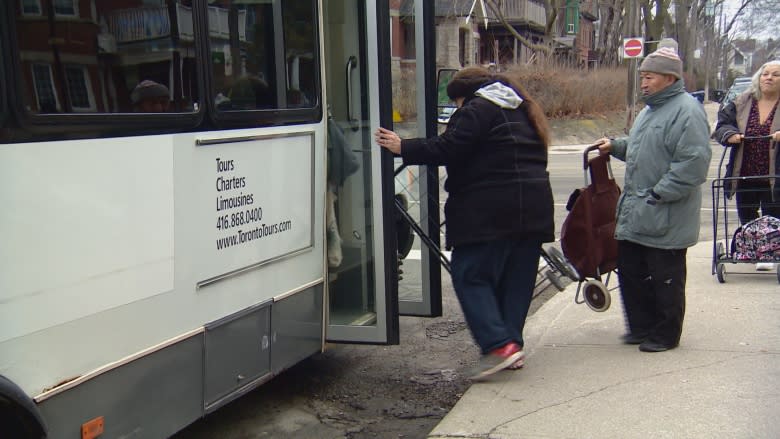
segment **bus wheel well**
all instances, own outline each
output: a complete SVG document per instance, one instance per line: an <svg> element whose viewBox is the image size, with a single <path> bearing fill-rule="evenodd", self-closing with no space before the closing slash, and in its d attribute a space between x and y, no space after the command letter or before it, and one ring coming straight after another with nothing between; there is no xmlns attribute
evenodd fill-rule
<svg viewBox="0 0 780 439"><path fill-rule="evenodd" d="M34 403L18 386L0 374L0 436L27 439L43 439L48 436L41 417Z"/></svg>

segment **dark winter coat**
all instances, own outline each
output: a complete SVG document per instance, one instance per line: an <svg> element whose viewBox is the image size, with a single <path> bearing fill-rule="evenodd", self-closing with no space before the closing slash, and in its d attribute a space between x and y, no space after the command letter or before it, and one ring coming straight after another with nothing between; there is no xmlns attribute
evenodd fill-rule
<svg viewBox="0 0 780 439"><path fill-rule="evenodd" d="M724 146L731 147L725 174L725 178L739 177L743 159L744 161L742 144L731 144L727 143L728 138L735 134L745 133L753 100L752 92L748 90L737 97L719 111L717 125L712 137ZM780 175L780 147L769 148L769 155L770 175ZM725 190L727 196L731 197L736 191L739 180L735 178L727 180ZM780 111L776 111L771 124L770 134L780 130ZM775 200L780 200L780 185L776 184L776 178L770 178L770 185Z"/></svg>
<svg viewBox="0 0 780 439"><path fill-rule="evenodd" d="M468 98L452 116L444 133L435 138L403 140L401 154L406 164L445 165L447 170L445 189L449 194L445 207L447 248L465 244L507 239L537 239L543 242L554 241L553 197L547 170L547 150L530 121L524 104L514 109L503 108L487 99L479 96Z"/></svg>

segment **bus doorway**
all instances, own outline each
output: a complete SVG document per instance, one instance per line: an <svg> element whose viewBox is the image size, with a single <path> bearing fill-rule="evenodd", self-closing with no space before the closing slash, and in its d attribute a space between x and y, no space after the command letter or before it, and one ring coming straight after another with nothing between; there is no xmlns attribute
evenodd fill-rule
<svg viewBox="0 0 780 439"><path fill-rule="evenodd" d="M327 340L390 343L398 343L397 284L397 267L395 260L386 256L394 253L394 242L386 238L393 232L383 228L384 215L392 214L392 200L384 200L382 190L382 154L372 143L372 133L379 124L379 66L369 61L378 59L378 44L377 3L355 0L323 1L324 58L326 82L325 86L328 124L326 218L328 289L327 311L328 315Z"/></svg>
<svg viewBox="0 0 780 439"><path fill-rule="evenodd" d="M379 125L391 127L396 103L392 89L401 74L391 33L403 22L412 28L405 32L414 48L409 54L416 60L420 99L414 101L419 122L414 122L420 135L437 130L435 120L426 116L425 107L436 105L424 90L433 86L435 64L427 54L434 54L434 8L421 0L410 2L391 13L391 2L366 2L358 0L323 1L324 66L328 124L328 188L326 202L326 226L328 278L328 323L326 338L331 341L389 343L398 343L398 315L441 316L440 268L427 251L416 250L417 259L409 262L410 274L405 280L399 274L399 265L410 250L411 231L397 211L397 199L413 200L405 205L428 233L438 234L439 230L428 230L429 215L435 214L434 224L438 225L438 181L435 168L414 170L421 176L419 186L399 188L395 173L398 159L380 151L373 143L373 133ZM417 200L433 200L435 206L421 206ZM405 292L414 291L399 298L399 286L402 281Z"/></svg>

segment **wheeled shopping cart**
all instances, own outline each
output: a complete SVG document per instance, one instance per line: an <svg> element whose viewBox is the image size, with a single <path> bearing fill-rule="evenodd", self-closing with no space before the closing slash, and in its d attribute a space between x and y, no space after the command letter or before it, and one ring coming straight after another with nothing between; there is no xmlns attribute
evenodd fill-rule
<svg viewBox="0 0 780 439"><path fill-rule="evenodd" d="M777 177L772 175L740 177L725 177L721 175L726 155L731 147L724 147L718 167L718 176L712 182L713 222L713 241L712 274L717 276L719 283L726 283L726 265L743 263L754 264L761 262L773 262L776 266L775 272L750 272L749 274L767 274L776 275L780 283L780 219L766 216L739 226L739 220L731 200L735 192L733 188L736 183L746 183L752 181L762 181ZM773 155L778 147L777 142L771 142L770 147ZM751 188L744 189L737 185L735 191L755 191ZM743 139L766 139L772 136L761 136L759 137L747 137ZM733 272L732 274L748 274L746 273ZM779 178L775 184L780 184Z"/></svg>
<svg viewBox="0 0 780 439"><path fill-rule="evenodd" d="M608 287L610 276L617 266L617 243L614 238L617 204L620 194L620 189L614 179L611 168L609 155L598 155L589 159L590 152L598 151L600 143L588 146L583 153L583 164L585 187L577 189L571 195L566 206L569 213L562 226L561 238L560 242L563 254L554 247L545 248L546 259L552 261L559 271L579 283L575 297L576 303L585 303L593 310L599 312L607 311L611 303L610 289ZM578 299L582 292L582 300Z"/></svg>
<svg viewBox="0 0 780 439"><path fill-rule="evenodd" d="M395 203L396 225L398 236L399 265L411 248L415 233L420 239L421 244L427 247L435 256L440 265L450 274L451 270L449 256L440 247L436 241L431 238L408 212L408 204L405 197L401 194L396 194ZM575 281L580 279L578 272L566 259L558 248L553 245L544 245L540 251L544 264L540 264L537 274L537 279L532 297L536 297L545 291L548 285L552 285L560 291L564 290L568 283L567 278ZM402 164L396 171L396 176L407 166ZM399 267L399 275L403 272ZM444 227L444 222L439 225Z"/></svg>

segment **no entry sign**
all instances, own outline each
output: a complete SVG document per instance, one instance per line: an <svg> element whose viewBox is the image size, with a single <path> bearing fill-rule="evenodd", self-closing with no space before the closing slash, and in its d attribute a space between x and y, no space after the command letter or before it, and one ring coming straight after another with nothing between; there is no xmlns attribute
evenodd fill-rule
<svg viewBox="0 0 780 439"><path fill-rule="evenodd" d="M638 58L643 56L643 50L644 44L643 38L635 37L637 38L624 38L623 45L623 58Z"/></svg>

